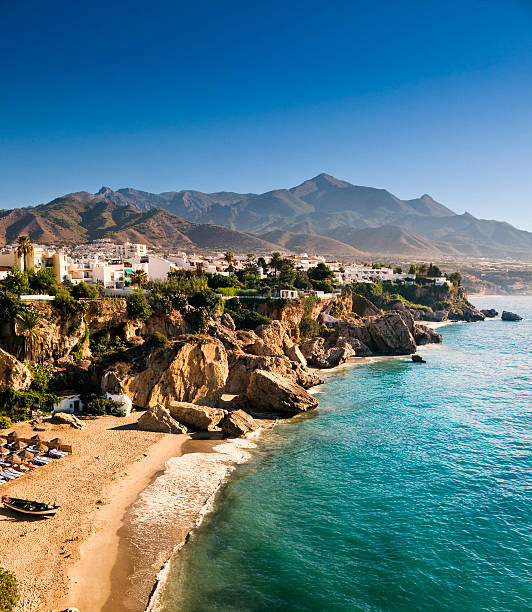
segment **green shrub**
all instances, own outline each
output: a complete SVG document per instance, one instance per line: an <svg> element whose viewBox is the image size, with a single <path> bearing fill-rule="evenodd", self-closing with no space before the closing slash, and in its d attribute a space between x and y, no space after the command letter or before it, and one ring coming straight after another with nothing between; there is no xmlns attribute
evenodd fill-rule
<svg viewBox="0 0 532 612"><path fill-rule="evenodd" d="M207 330L208 326L211 316L208 311L205 307L199 307L186 313L185 318L191 327L193 332L198 333L203 333Z"/></svg>
<svg viewBox="0 0 532 612"><path fill-rule="evenodd" d="M163 334L159 332L155 332L149 337L148 342L152 345L158 347L162 347L168 344L168 338Z"/></svg>
<svg viewBox="0 0 532 612"><path fill-rule="evenodd" d="M301 320L299 326L300 334L302 337L309 338L314 337L320 335L321 329L320 324L309 316L304 316Z"/></svg>
<svg viewBox="0 0 532 612"><path fill-rule="evenodd" d="M209 289L204 290L196 293L188 299L189 304L195 308L204 308L211 317L216 315L219 310L223 310L223 300L213 291Z"/></svg>
<svg viewBox="0 0 532 612"><path fill-rule="evenodd" d="M100 288L89 284L82 282L78 284L72 286L71 292L72 296L76 299L85 298L100 298Z"/></svg>
<svg viewBox="0 0 532 612"><path fill-rule="evenodd" d="M97 365L104 363L109 362L118 357L127 349L127 347L123 340L118 336L112 336L108 333L103 333L90 339L90 348L93 358L93 362Z"/></svg>
<svg viewBox="0 0 532 612"><path fill-rule="evenodd" d="M12 427L12 422L10 418L6 416L0 416L0 429L8 429Z"/></svg>
<svg viewBox="0 0 532 612"><path fill-rule="evenodd" d="M127 296L126 300L127 304L127 311L129 318L135 320L142 319L140 320L146 319L154 313L144 294L136 292Z"/></svg>
<svg viewBox="0 0 532 612"><path fill-rule="evenodd" d="M0 567L0 612L10 612L15 609L15 607L19 599L18 586L17 580L11 572Z"/></svg>
<svg viewBox="0 0 532 612"><path fill-rule="evenodd" d="M89 329L87 325L85 325L83 338L75 345L71 352L71 354L75 361L80 361L82 357L84 348L89 340Z"/></svg>
<svg viewBox="0 0 532 612"><path fill-rule="evenodd" d="M67 289L61 287L57 292L54 299L52 303L54 307L60 316L64 318L74 313L78 310L78 304Z"/></svg>
<svg viewBox="0 0 532 612"><path fill-rule="evenodd" d="M109 398L105 398L95 397L83 402L84 406L84 412L99 416L110 414L118 416L125 416L125 412L122 408L122 404Z"/></svg>

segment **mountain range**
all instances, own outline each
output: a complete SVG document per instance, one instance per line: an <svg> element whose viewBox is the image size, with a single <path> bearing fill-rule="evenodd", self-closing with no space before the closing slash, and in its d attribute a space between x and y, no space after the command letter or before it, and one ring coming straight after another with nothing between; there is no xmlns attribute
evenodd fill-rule
<svg viewBox="0 0 532 612"><path fill-rule="evenodd" d="M80 242L103 237L140 241L165 248L230 249L239 252L251 251L261 253L273 250L319 253L347 259L359 259L369 254L424 256L435 258L443 255L461 257L481 256L532 259L532 233L520 230L505 222L479 219L468 213L458 214L426 194L416 199L402 200L386 190L353 185L326 174L321 174L290 189L278 189L261 194L226 192L206 193L188 190L156 194L129 188L114 191L104 186L95 194L84 192L73 193L36 207L0 211L0 240L12 241L19 233L29 233L33 240L44 242Z"/></svg>

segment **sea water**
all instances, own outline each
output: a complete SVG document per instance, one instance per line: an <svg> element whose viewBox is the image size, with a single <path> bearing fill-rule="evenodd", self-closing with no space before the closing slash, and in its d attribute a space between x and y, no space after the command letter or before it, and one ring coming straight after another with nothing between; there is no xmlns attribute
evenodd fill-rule
<svg viewBox="0 0 532 612"><path fill-rule="evenodd" d="M442 327L444 344L419 348L427 364L413 364L408 357L374 360L339 372L318 389L319 411L266 433L260 440L250 462L238 468L218 498L214 512L207 517L180 554L173 559L162 595L164 612L237 611L521 611L532 609L532 298L507 297L474 299L476 306L510 309L527 317L519 324L498 320Z"/></svg>

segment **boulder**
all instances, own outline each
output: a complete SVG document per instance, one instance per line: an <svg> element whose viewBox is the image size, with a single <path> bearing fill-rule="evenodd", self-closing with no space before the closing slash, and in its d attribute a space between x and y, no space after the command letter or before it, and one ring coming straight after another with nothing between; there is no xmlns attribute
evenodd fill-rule
<svg viewBox="0 0 532 612"><path fill-rule="evenodd" d="M346 343L342 346L337 346L330 349L325 353L324 359L324 363L319 365L319 367L326 367L330 368L335 367L346 361L349 357L353 357L355 353L350 343Z"/></svg>
<svg viewBox="0 0 532 612"><path fill-rule="evenodd" d="M307 365L307 361L301 350L298 345L294 344L293 346L286 349L285 354L293 363L299 364L306 367Z"/></svg>
<svg viewBox="0 0 532 612"><path fill-rule="evenodd" d="M521 321L522 319L523 318L519 315L508 311L503 311L501 317L502 321Z"/></svg>
<svg viewBox="0 0 532 612"><path fill-rule="evenodd" d="M257 429L257 425L254 420L253 417L243 410L235 410L227 414L221 425L223 434L225 437L240 437Z"/></svg>
<svg viewBox="0 0 532 612"><path fill-rule="evenodd" d="M66 424L71 426L77 429L81 429L85 428L85 423L72 414L59 412L60 413L56 413L51 417L50 422L54 424Z"/></svg>
<svg viewBox="0 0 532 612"><path fill-rule="evenodd" d="M160 404L156 404L144 412L138 421L138 426L140 430L165 433L186 433L188 429L171 417L170 411Z"/></svg>
<svg viewBox="0 0 532 612"><path fill-rule="evenodd" d="M497 317L499 313L494 309L483 309L479 311L487 318L493 318Z"/></svg>
<svg viewBox="0 0 532 612"><path fill-rule="evenodd" d="M227 313L224 313L221 318L221 324L225 327L235 332L236 328L234 321L231 316Z"/></svg>
<svg viewBox="0 0 532 612"><path fill-rule="evenodd" d="M411 356L412 362L417 363L426 363L426 362L421 356L417 354L414 354Z"/></svg>
<svg viewBox="0 0 532 612"><path fill-rule="evenodd" d="M317 337L302 341L299 346L300 351L306 360L309 364L313 365L324 360L324 348L325 342L324 338L320 337Z"/></svg>
<svg viewBox="0 0 532 612"><path fill-rule="evenodd" d="M249 402L254 409L277 413L296 414L314 409L318 406L318 401L302 387L295 383L287 380L276 374L262 370L255 370L252 374L246 393Z"/></svg>
<svg viewBox="0 0 532 612"><path fill-rule="evenodd" d="M13 356L2 349L0 349L0 388L12 388L17 391L19 390L26 389L32 383L32 377L27 367Z"/></svg>
<svg viewBox="0 0 532 612"><path fill-rule="evenodd" d="M414 338L417 345L425 345L431 343L442 343L442 336L437 332L431 328L427 326L416 323L414 326Z"/></svg>
<svg viewBox="0 0 532 612"><path fill-rule="evenodd" d="M416 347L415 341L410 331L401 314L394 312L388 312L381 316L369 318L366 322L366 326L371 337L371 339L377 353L394 355L415 353Z"/></svg>
<svg viewBox="0 0 532 612"><path fill-rule="evenodd" d="M173 419L194 429L202 431L210 431L215 430L227 413L220 408L214 408L209 406L197 405L185 402L170 402L168 405L169 412Z"/></svg>

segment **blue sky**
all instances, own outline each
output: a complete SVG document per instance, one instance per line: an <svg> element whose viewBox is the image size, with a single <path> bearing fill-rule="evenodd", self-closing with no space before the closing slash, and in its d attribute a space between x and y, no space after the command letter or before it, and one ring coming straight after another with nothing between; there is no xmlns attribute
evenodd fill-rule
<svg viewBox="0 0 532 612"><path fill-rule="evenodd" d="M181 189L255 191L292 186L323 171L354 183L386 188L400 197L410 198L427 193L459 212L469 211L479 217L503 219L532 231L532 0L410 0L270 2L209 2L114 1L0 0L0 208L38 204L70 191L129 186L156 192Z"/></svg>

